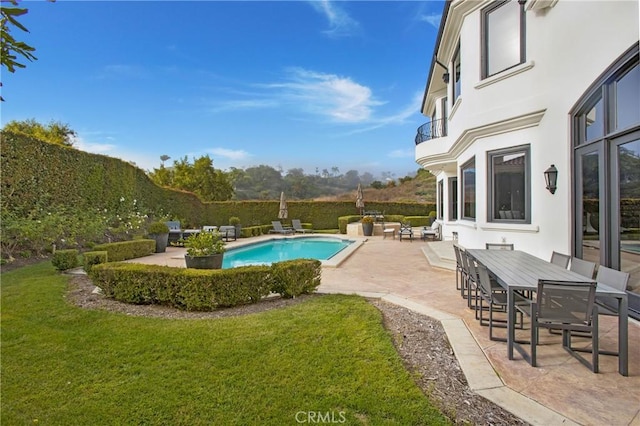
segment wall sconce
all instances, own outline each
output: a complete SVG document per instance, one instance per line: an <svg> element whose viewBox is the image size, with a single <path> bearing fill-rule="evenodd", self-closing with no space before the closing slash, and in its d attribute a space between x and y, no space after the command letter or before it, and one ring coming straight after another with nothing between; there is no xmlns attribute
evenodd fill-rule
<svg viewBox="0 0 640 426"><path fill-rule="evenodd" d="M442 76L444 83L447 84L449 83L450 76L451 75L447 72L442 75Z"/></svg>
<svg viewBox="0 0 640 426"><path fill-rule="evenodd" d="M544 173L546 184L546 188L551 192L549 193L554 194L557 188L557 179L558 171L556 167L552 164Z"/></svg>

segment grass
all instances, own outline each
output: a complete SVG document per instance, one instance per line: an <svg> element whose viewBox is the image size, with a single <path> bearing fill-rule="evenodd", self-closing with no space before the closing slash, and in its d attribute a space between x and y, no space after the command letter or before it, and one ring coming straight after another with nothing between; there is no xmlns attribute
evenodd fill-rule
<svg viewBox="0 0 640 426"><path fill-rule="evenodd" d="M334 421L346 420L343 424L379 424L418 425L447 424L447 420L434 407L415 384L404 367L381 323L381 314L360 297L334 295L317 298L288 308L239 317L210 320L179 320L132 317L121 314L77 308L64 300L68 278L55 272L49 261L2 274L1 352L2 358L2 425L43 424L63 425L76 424L181 424L270 425L297 424L297 420L308 420L307 413L332 413Z"/></svg>

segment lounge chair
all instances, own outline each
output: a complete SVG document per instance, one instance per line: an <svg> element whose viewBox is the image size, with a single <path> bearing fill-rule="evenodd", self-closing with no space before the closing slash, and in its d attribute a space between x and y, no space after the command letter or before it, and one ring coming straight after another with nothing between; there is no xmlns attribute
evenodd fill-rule
<svg viewBox="0 0 640 426"><path fill-rule="evenodd" d="M272 221L273 230L272 228L269 232L269 233L290 234L295 233L294 229L290 228L283 228L283 227L280 221Z"/></svg>
<svg viewBox="0 0 640 426"><path fill-rule="evenodd" d="M292 226L294 230L294 232L298 233L299 232L304 234L309 232L310 233L311 233L315 232L311 229L309 229L303 228L301 223L299 219L292 219Z"/></svg>
<svg viewBox="0 0 640 426"><path fill-rule="evenodd" d="M413 231L410 223L401 223L399 233L399 238L401 242L403 238L404 237L408 237L411 242L413 239Z"/></svg>
<svg viewBox="0 0 640 426"><path fill-rule="evenodd" d="M423 228L421 232L421 239L426 241L429 238L433 239L434 241L439 240L441 240L440 231L440 225L438 222L434 221L430 228L424 227Z"/></svg>

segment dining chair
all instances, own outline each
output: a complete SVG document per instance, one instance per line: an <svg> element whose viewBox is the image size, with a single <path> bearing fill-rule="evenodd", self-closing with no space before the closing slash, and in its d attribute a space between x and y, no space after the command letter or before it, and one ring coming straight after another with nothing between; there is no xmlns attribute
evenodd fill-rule
<svg viewBox="0 0 640 426"><path fill-rule="evenodd" d="M560 253L553 251L550 262L566 269L569 266L569 262L571 258L571 256Z"/></svg>
<svg viewBox="0 0 640 426"><path fill-rule="evenodd" d="M453 244L454 251L456 259L456 290L461 290L461 285L464 278L463 275L463 271L461 254L462 248L456 244Z"/></svg>
<svg viewBox="0 0 640 426"><path fill-rule="evenodd" d="M571 258L570 270L590 279L593 279L594 271L595 273L596 263L584 260L576 257Z"/></svg>
<svg viewBox="0 0 640 426"><path fill-rule="evenodd" d="M486 249L491 250L514 250L514 244L498 243L486 243Z"/></svg>
<svg viewBox="0 0 640 426"><path fill-rule="evenodd" d="M489 334L490 340L507 342L507 338L493 337L493 327L507 328L507 319L495 319L492 313L497 312L507 313L507 294L504 289L500 287L498 283L491 279L487 268L482 264L477 264L477 270L480 290L479 305L479 319L481 326L489 326ZM483 314L484 309L483 302L486 302L489 314L488 322L485 322ZM514 311L513 313L515 317L516 325L518 324L517 318L517 314L520 313L520 328L523 328L522 312Z"/></svg>
<svg viewBox="0 0 640 426"><path fill-rule="evenodd" d="M539 279L535 300L528 304L523 303L515 305L516 309L531 318L530 354L525 354L523 347L521 353L527 359L533 367L537 367L537 352L539 328L562 330L562 344L564 349L579 361L597 374L599 368L598 325L598 308L595 302L596 281L579 282L575 281L560 281ZM571 335L572 331L589 332L592 340L590 352L592 353L591 362L579 355L577 350L571 346Z"/></svg>

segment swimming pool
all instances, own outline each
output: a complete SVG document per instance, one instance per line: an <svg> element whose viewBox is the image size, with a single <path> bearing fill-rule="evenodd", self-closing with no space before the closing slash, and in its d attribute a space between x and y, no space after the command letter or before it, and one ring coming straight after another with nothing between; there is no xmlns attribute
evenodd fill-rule
<svg viewBox="0 0 640 426"><path fill-rule="evenodd" d="M293 237L289 238L276 238L261 242L230 249L225 252L222 268L226 269L241 266L261 264L269 264L282 261L304 258L311 258L323 261L323 265L330 266L335 266L326 261L336 258L338 254L349 253L358 246L357 241L333 237Z"/></svg>

